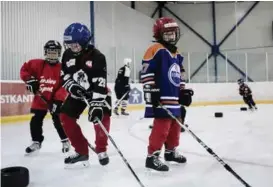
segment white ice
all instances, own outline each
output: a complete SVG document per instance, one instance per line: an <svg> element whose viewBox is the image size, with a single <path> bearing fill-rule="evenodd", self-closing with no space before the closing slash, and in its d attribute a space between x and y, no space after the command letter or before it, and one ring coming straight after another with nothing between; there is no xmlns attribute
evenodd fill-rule
<svg viewBox="0 0 273 187"><path fill-rule="evenodd" d="M253 187L273 187L273 105L258 105L258 111L252 112L248 111L244 112L240 111L240 105L235 105L231 106L217 106L189 107L186 121L194 133L198 136L210 147L246 181ZM44 130L45 140L39 154L35 156L29 157L24 156L24 151L30 142L29 126L27 122L8 125L3 125L1 134L2 144L1 152L2 160L2 168L5 167L18 165L27 167L30 172L30 187L138 187L139 185L109 140L109 148L110 162L108 166L103 167L98 162L97 156L90 150L90 163L91 167L82 169L65 169L63 164L64 156L61 152L61 145L59 139L50 119L44 121ZM148 173L144 166L146 155L148 138L150 130L148 127L151 123L151 119L138 119L143 116L143 111L136 111L131 113L130 117L112 117L111 135L114 140L142 182L147 187L239 187L243 185L231 174L214 158L187 132L181 134L179 150L187 157L188 161L185 165L171 165L169 172L165 174L157 173ZM92 125L86 121L87 116L83 115L79 122L84 133L90 142L94 145L94 131ZM214 112L224 112L224 118L214 118Z"/></svg>

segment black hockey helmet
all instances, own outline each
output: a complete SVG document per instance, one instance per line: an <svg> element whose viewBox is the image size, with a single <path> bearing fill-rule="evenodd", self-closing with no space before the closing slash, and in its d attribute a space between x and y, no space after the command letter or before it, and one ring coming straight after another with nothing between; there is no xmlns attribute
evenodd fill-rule
<svg viewBox="0 0 273 187"><path fill-rule="evenodd" d="M44 54L46 61L47 61L51 64L55 64L59 62L59 58L61 57L61 53L62 47L60 43L58 41L54 40L49 40L44 46Z"/></svg>
<svg viewBox="0 0 273 187"><path fill-rule="evenodd" d="M237 80L237 83L240 85L242 85L244 82L245 81L241 78Z"/></svg>

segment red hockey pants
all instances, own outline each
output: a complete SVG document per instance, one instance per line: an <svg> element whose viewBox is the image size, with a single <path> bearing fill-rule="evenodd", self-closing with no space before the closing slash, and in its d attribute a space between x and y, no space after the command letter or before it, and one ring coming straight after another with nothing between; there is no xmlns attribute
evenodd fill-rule
<svg viewBox="0 0 273 187"><path fill-rule="evenodd" d="M86 138L84 136L79 125L78 125L76 121L77 119L69 116L64 113L61 113L60 116L61 121L66 134L68 137L72 145L77 153L85 155L88 155L88 142ZM95 145L96 145L95 149L97 153L105 152L107 148L106 148L108 144L107 142L108 138L107 137L101 128L99 124L94 124L95 134ZM110 116L106 114L105 114L102 120L102 123L108 132L109 132L110 128Z"/></svg>
<svg viewBox="0 0 273 187"><path fill-rule="evenodd" d="M173 149L179 145L180 134L181 128L179 124L174 120L169 118L155 118L153 124L153 126L149 139L148 154L152 154L156 151L160 151L164 143L166 147L166 149Z"/></svg>

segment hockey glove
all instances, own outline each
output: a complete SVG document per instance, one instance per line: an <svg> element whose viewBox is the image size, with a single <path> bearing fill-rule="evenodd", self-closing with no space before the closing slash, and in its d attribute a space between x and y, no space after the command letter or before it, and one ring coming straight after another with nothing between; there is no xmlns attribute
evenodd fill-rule
<svg viewBox="0 0 273 187"><path fill-rule="evenodd" d="M190 105L192 102L192 96L194 95L194 91L191 89L182 89L181 91L180 89L179 103L184 106L190 106Z"/></svg>
<svg viewBox="0 0 273 187"><path fill-rule="evenodd" d="M90 122L97 123L98 120L102 121L103 115L103 108L105 105L105 100L101 100L103 99L99 100L94 100L89 103L88 119Z"/></svg>
<svg viewBox="0 0 273 187"><path fill-rule="evenodd" d="M26 82L26 89L31 92L35 94L36 94L39 89L39 84L38 80L32 77L32 78L27 81Z"/></svg>
<svg viewBox="0 0 273 187"><path fill-rule="evenodd" d="M129 84L125 86L125 88L126 92L130 92L131 88Z"/></svg>
<svg viewBox="0 0 273 187"><path fill-rule="evenodd" d="M160 102L160 89L158 88L154 85L144 85L143 90L144 94L144 98L146 102L146 103L154 105L152 106L154 107L158 107Z"/></svg>
<svg viewBox="0 0 273 187"><path fill-rule="evenodd" d="M86 91L85 88L80 85L75 81L74 80L69 78L70 79L68 79L63 83L63 87L70 93L73 98L78 99L83 99L83 97Z"/></svg>
<svg viewBox="0 0 273 187"><path fill-rule="evenodd" d="M53 115L58 115L60 112L61 107L63 102L61 101L56 101L58 100L54 101L52 101L54 102L50 105L49 110L52 116Z"/></svg>

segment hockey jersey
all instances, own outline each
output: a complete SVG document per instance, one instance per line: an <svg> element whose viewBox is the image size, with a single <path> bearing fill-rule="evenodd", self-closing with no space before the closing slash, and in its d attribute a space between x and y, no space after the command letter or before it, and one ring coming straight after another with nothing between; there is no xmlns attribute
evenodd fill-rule
<svg viewBox="0 0 273 187"><path fill-rule="evenodd" d="M247 86L244 82L244 84L240 85L239 90L239 94L243 96L244 97L246 97L252 94L252 92L248 85Z"/></svg>
<svg viewBox="0 0 273 187"><path fill-rule="evenodd" d="M147 84L155 84L160 90L160 103L170 111L174 116L179 117L181 114L181 107L179 101L180 85L183 83L181 79L181 72L182 68L183 58L178 52L172 53L160 43L156 43L147 49L142 62L142 66L141 81L144 85ZM160 107L154 108L150 103L146 103L145 114L144 116L148 118L151 117L164 118L169 116L165 110Z"/></svg>
<svg viewBox="0 0 273 187"><path fill-rule="evenodd" d="M131 72L129 68L126 66L124 66L119 69L117 77L115 81L115 84L117 84L121 86L125 86L124 87L129 85L130 72Z"/></svg>
<svg viewBox="0 0 273 187"><path fill-rule="evenodd" d="M48 102L52 102L53 100L64 101L67 96L67 94L66 90L62 87L62 83L60 75L61 69L61 65L62 64L58 63L54 65L51 65L48 63L43 59L33 59L26 62L22 65L22 66L20 70L20 75L21 79L25 82L31 78L32 77L36 78L39 82L39 90L42 95L46 98ZM31 108L34 109L46 110L49 106L37 95L35 95Z"/></svg>

